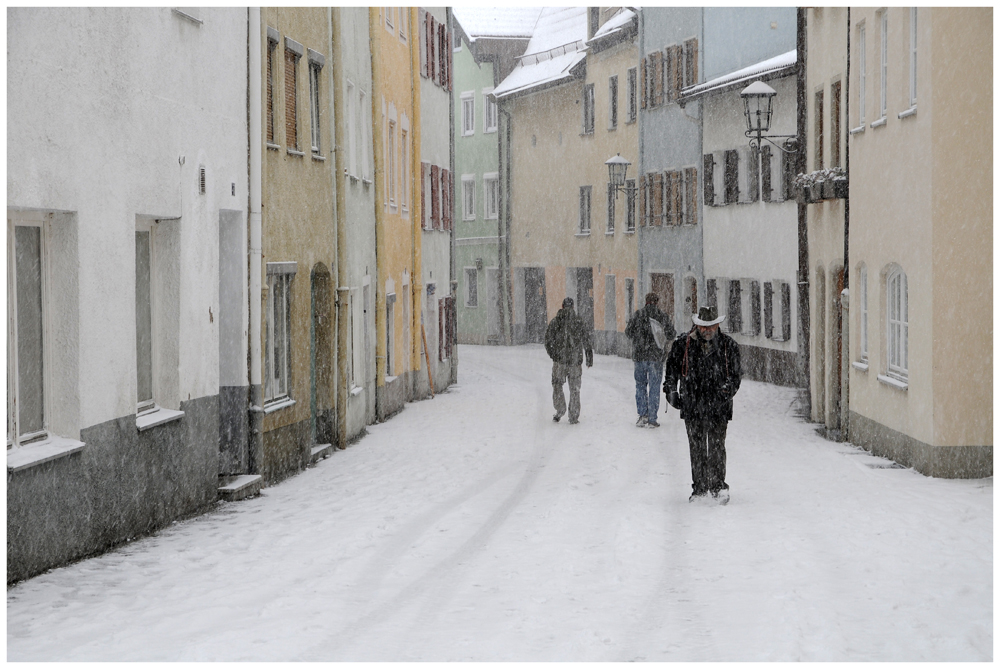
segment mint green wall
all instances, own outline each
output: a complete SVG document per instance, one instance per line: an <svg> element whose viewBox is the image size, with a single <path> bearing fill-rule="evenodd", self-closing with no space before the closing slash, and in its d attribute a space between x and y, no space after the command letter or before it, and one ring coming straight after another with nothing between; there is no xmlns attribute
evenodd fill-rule
<svg viewBox="0 0 1000 669"><path fill-rule="evenodd" d="M483 174L498 173L498 144L499 132L484 133L485 109L484 90L490 90L494 85L493 65L489 62L476 64L467 42L463 41L461 48L453 54L455 121L455 196L456 266L458 283L457 310L458 342L463 343L488 344L488 311L495 308L487 302L487 269L498 267L498 219L485 219L485 186ZM475 220L463 220L464 186L462 177L466 175L475 175ZM462 94L472 91L475 104L475 133L467 136L463 135ZM477 270L478 302L477 307L467 307L467 269L476 267L476 258L482 258L483 269Z"/></svg>

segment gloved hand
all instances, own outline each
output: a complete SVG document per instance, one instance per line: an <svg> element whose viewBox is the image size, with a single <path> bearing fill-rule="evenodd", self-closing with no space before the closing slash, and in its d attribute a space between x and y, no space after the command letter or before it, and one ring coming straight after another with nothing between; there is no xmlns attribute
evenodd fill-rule
<svg viewBox="0 0 1000 669"><path fill-rule="evenodd" d="M677 410L681 410L680 398L678 393L675 389L667 392L666 397L668 404Z"/></svg>

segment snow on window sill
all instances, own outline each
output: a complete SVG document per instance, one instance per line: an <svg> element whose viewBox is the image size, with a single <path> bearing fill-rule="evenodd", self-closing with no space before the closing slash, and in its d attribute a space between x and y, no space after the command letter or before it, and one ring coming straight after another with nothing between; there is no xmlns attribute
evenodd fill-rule
<svg viewBox="0 0 1000 669"><path fill-rule="evenodd" d="M887 119L884 115L882 117L874 121L869 126L874 129L875 128L881 127L886 125Z"/></svg>
<svg viewBox="0 0 1000 669"><path fill-rule="evenodd" d="M614 229L609 231L606 231L605 234L608 237L613 237L615 233Z"/></svg>
<svg viewBox="0 0 1000 669"><path fill-rule="evenodd" d="M351 388L350 392L351 396L357 396L361 394L363 392L363 388L359 386L355 386Z"/></svg>
<svg viewBox="0 0 1000 669"><path fill-rule="evenodd" d="M296 149L288 148L287 151L288 154L303 157L305 156L305 153Z"/></svg>
<svg viewBox="0 0 1000 669"><path fill-rule="evenodd" d="M856 369L863 372L867 372L869 368L868 362L858 361L853 361L851 366Z"/></svg>
<svg viewBox="0 0 1000 669"><path fill-rule="evenodd" d="M8 474L20 471L79 452L87 445L83 442L61 437L50 435L46 440L7 451L7 464Z"/></svg>
<svg viewBox="0 0 1000 669"><path fill-rule="evenodd" d="M575 233L576 238L577 237L589 237L590 235L590 231L585 231L587 232L581 232Z"/></svg>
<svg viewBox="0 0 1000 669"><path fill-rule="evenodd" d="M136 426L139 432L142 432L156 426L177 420L185 416L183 411L172 410L161 408L156 408L158 409L136 416Z"/></svg>
<svg viewBox="0 0 1000 669"><path fill-rule="evenodd" d="M296 401L290 398L286 397L264 405L264 414L268 414L282 409L290 407L295 405Z"/></svg>
<svg viewBox="0 0 1000 669"><path fill-rule="evenodd" d="M391 376L387 375L384 378L386 386L387 385L397 380L398 376Z"/></svg>
<svg viewBox="0 0 1000 669"><path fill-rule="evenodd" d="M885 375L879 374L877 377L880 382L894 388L905 391L908 389L908 382Z"/></svg>
<svg viewBox="0 0 1000 669"><path fill-rule="evenodd" d="M901 119L916 115L917 109L916 104L910 108L899 113L897 118Z"/></svg>
<svg viewBox="0 0 1000 669"><path fill-rule="evenodd" d="M319 153L314 151L312 155L313 160L324 162L328 159L324 156Z"/></svg>
<svg viewBox="0 0 1000 669"><path fill-rule="evenodd" d="M862 125L859 126L850 130L849 133L851 135L859 134L864 132L866 127L863 122Z"/></svg>
<svg viewBox="0 0 1000 669"><path fill-rule="evenodd" d="M266 145L267 149L272 150L280 150L280 145L269 142L267 142Z"/></svg>

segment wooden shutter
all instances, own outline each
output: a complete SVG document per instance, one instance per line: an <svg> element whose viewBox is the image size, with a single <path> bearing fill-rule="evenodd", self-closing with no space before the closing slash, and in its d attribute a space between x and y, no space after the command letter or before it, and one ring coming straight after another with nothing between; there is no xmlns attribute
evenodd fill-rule
<svg viewBox="0 0 1000 669"><path fill-rule="evenodd" d="M771 178L772 174L771 157L771 151L770 146L766 145L761 148L761 199L765 202L770 202L772 199L772 187Z"/></svg>
<svg viewBox="0 0 1000 669"><path fill-rule="evenodd" d="M657 51L652 54L654 67L653 72L653 105L658 106L663 104L664 93L663 89L664 81L664 72L663 51Z"/></svg>
<svg viewBox="0 0 1000 669"><path fill-rule="evenodd" d="M436 21L432 15L428 13L428 66L429 76L433 81L437 82L436 53Z"/></svg>
<svg viewBox="0 0 1000 669"><path fill-rule="evenodd" d="M738 179L738 168L739 156L737 150L728 150L724 152L725 168L724 176L725 192L724 200L726 204L734 203L738 201L739 194Z"/></svg>
<svg viewBox="0 0 1000 669"><path fill-rule="evenodd" d="M693 167L684 168L685 192L685 197L686 203L684 223L691 225L697 224L699 208L697 198L698 191L697 176L697 169Z"/></svg>
<svg viewBox="0 0 1000 669"><path fill-rule="evenodd" d="M741 285L739 280L730 280L729 285L729 296L728 317L731 332L742 332L742 306Z"/></svg>
<svg viewBox="0 0 1000 669"><path fill-rule="evenodd" d="M439 328L438 333L438 340L439 348L438 353L439 361L444 361L445 333L445 329L444 318L445 314L444 303L444 299L442 298L438 300L438 324Z"/></svg>
<svg viewBox="0 0 1000 669"><path fill-rule="evenodd" d="M782 283L781 288L782 324L782 336L784 341L790 341L791 335L790 285L787 283Z"/></svg>
<svg viewBox="0 0 1000 669"><path fill-rule="evenodd" d="M686 41L683 46L685 67L684 70L684 87L692 86L698 83L698 49L697 38L693 38Z"/></svg>
<svg viewBox="0 0 1000 669"><path fill-rule="evenodd" d="M751 147L747 153L748 159L748 167L747 174L749 194L748 200L752 202L757 202L760 198L760 151L755 147Z"/></svg>
<svg viewBox="0 0 1000 669"><path fill-rule="evenodd" d="M446 32L446 48L448 67L447 90L452 92L453 86L453 52L452 43L454 38L452 34Z"/></svg>
<svg viewBox="0 0 1000 669"><path fill-rule="evenodd" d="M652 224L657 226L662 225L663 219L663 174L658 172L652 175Z"/></svg>
<svg viewBox="0 0 1000 669"><path fill-rule="evenodd" d="M647 195L646 180L645 176L641 176L638 178L639 186L639 224L642 228L647 225Z"/></svg>
<svg viewBox="0 0 1000 669"><path fill-rule="evenodd" d="M760 334L761 325L760 282L753 279L750 283L750 317L751 335L756 336Z"/></svg>
<svg viewBox="0 0 1000 669"><path fill-rule="evenodd" d="M706 302L707 306L717 307L717 280L713 278L706 280Z"/></svg>
<svg viewBox="0 0 1000 669"><path fill-rule="evenodd" d="M663 176L664 180L664 212L663 216L664 220L667 225L675 225L677 213L674 204L674 200L672 196L673 190L673 181L675 173L671 171L666 171Z"/></svg>
<svg viewBox="0 0 1000 669"><path fill-rule="evenodd" d="M763 295L764 327L764 336L769 339L773 337L773 286L772 282L765 282Z"/></svg>
<svg viewBox="0 0 1000 669"><path fill-rule="evenodd" d="M266 104L267 114L267 119L266 138L267 142L274 143L274 115L273 92L273 72L274 50L273 43L269 41L267 52L267 98Z"/></svg>
<svg viewBox="0 0 1000 669"><path fill-rule="evenodd" d="M714 154L704 154L703 159L704 192L703 195L706 206L714 205L715 201L714 184Z"/></svg>
<svg viewBox="0 0 1000 669"><path fill-rule="evenodd" d="M451 230L452 212L452 203L450 183L450 175L449 170L441 169L442 187L442 216L443 220L442 229L447 230Z"/></svg>
<svg viewBox="0 0 1000 669"><path fill-rule="evenodd" d="M418 7L418 24L420 32L420 73L422 77L427 78L427 55L428 55L426 34L426 19L427 15L424 9ZM416 39L416 35L411 35L412 38Z"/></svg>
<svg viewBox="0 0 1000 669"><path fill-rule="evenodd" d="M647 58L640 59L639 68L639 77L641 85L640 94L640 109L646 109L647 105L647 66L646 68ZM642 225L646 225L643 222Z"/></svg>
<svg viewBox="0 0 1000 669"><path fill-rule="evenodd" d="M421 162L421 176L420 199L420 210L421 228L428 229L428 211L427 184L428 172L429 166L427 162Z"/></svg>
<svg viewBox="0 0 1000 669"><path fill-rule="evenodd" d="M290 50L286 48L284 52L285 86L285 97L286 119L285 129L287 146L298 150L297 131L296 84L297 56Z"/></svg>
<svg viewBox="0 0 1000 669"><path fill-rule="evenodd" d="M440 86L445 87L448 79L447 72L447 52L451 49L447 49L446 38L445 24L437 23L437 29L439 70L437 82Z"/></svg>
<svg viewBox="0 0 1000 669"><path fill-rule="evenodd" d="M672 91L673 98L675 99L679 96L679 92L683 82L682 62L683 54L683 49L681 45L674 45L669 47L671 54L671 58L674 64L672 71L672 76L669 85Z"/></svg>
<svg viewBox="0 0 1000 669"><path fill-rule="evenodd" d="M431 165L431 229L440 229L440 201L439 197L440 185L440 168L436 165Z"/></svg>

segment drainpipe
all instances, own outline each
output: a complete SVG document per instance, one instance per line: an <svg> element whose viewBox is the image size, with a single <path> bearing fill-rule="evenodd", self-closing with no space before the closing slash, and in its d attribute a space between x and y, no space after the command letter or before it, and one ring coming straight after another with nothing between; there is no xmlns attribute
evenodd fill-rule
<svg viewBox="0 0 1000 669"><path fill-rule="evenodd" d="M421 307L423 290L421 249L422 239L422 231L419 207L414 206L411 213L411 293L407 298L411 300L411 365L412 369L410 391L411 398L416 398L417 376L416 371L420 369L421 327L423 316ZM422 154L421 117L420 109L421 87L419 48L416 39L410 39L411 69L410 73L412 118L410 131L413 148L411 152L411 201L416 201L415 193L419 192L414 186L420 170ZM419 18L416 7L410 7L410 26L417 26ZM428 375L431 395L433 395L431 369L428 361ZM429 360L429 350L427 354Z"/></svg>
<svg viewBox="0 0 1000 669"><path fill-rule="evenodd" d="M806 387L806 415L811 415L809 338L809 323L810 311L809 288L807 206L804 202L797 205L798 221L798 326L797 331L800 368L800 378ZM797 8L797 47L796 70L797 98L797 138L800 149L797 158L797 173L804 173L806 168L806 127L807 123L805 65L807 58L806 27L806 16L804 8Z"/></svg>
<svg viewBox="0 0 1000 669"><path fill-rule="evenodd" d="M499 248L498 260L500 265L500 281L502 304L500 314L502 334L505 345L513 345L513 316L511 264L510 239L511 223L510 211L511 191L511 164L512 116L500 106L498 100L498 113L506 119L505 129L502 146L497 147L501 157L499 166L503 185L498 224ZM506 154L506 162L502 159Z"/></svg>
<svg viewBox="0 0 1000 669"><path fill-rule="evenodd" d="M336 237L336 267L337 295L335 304L336 312L336 356L337 372L336 397L337 447L343 449L347 444L347 406L350 393L349 364L349 352L347 346L349 339L349 290L350 279L344 255L347 249L346 230L346 192L344 175L347 157L340 148L346 132L345 123L346 112L344 95L334 94L334 88L342 90L344 79L343 54L334 52L335 48L340 50L342 43L342 6L330 11L331 57L333 69L333 85L331 89L331 107L334 111L334 129L332 146L334 162L333 178L335 189Z"/></svg>
<svg viewBox="0 0 1000 669"><path fill-rule="evenodd" d="M843 262L844 272L843 276L844 290L842 297L843 312L841 333L842 337L841 404L841 429L842 437L846 442L849 438L849 383L850 361L849 278L851 269L849 251L850 173L850 135L848 132L845 141L845 171L848 176L848 189L844 204L844 258ZM847 31L846 48L847 52L844 100L842 106L849 121L844 124L846 129L850 129L849 115L851 56L851 9L847 6Z"/></svg>
<svg viewBox="0 0 1000 669"><path fill-rule="evenodd" d="M249 439L248 448L249 456L248 469L251 474L260 473L263 457L262 340L261 312L262 290L262 186L261 55L261 37L262 25L259 7L249 7L248 12L248 140L249 166L248 183L249 205L248 264L249 286L249 320L248 324L249 344L248 351L250 378Z"/></svg>
<svg viewBox="0 0 1000 669"><path fill-rule="evenodd" d="M634 287L634 305L638 305L646 291L643 280L643 261L644 235L645 225L641 221L637 228L637 263L636 267L637 271L636 280ZM638 188L644 171L644 114L637 98L636 103L637 109L637 133L638 155L636 163L636 188ZM640 62L644 57L644 12L639 8L638 13L638 55ZM638 204L638 190L636 196L636 204ZM675 322L673 314L671 314L671 320ZM637 81L637 85L642 85L642 82ZM640 91L635 91L638 98Z"/></svg>
<svg viewBox="0 0 1000 669"><path fill-rule="evenodd" d="M451 209L449 215L451 222L449 234L449 261L451 296L451 307L448 320L449 326L446 335L451 343L451 370L449 385L457 383L458 364L459 360L457 336L457 292L458 288L456 248L456 209L454 205L455 161L455 124L453 82L454 78L452 71L454 65L452 47L449 43L448 52L451 62L449 67L450 83L448 94L449 103L449 173L451 181L449 188L449 205ZM454 30L452 8L446 7L449 41L453 42Z"/></svg>
<svg viewBox="0 0 1000 669"><path fill-rule="evenodd" d="M372 93L371 97L373 129L373 176L375 191L375 236L376 258L375 318L376 326L376 420L383 420L386 367L386 335L385 254L383 246L385 241L384 220L385 214L384 209L380 202L384 201L384 176L378 172L384 168L383 161L378 158L384 141L380 123L381 116L382 78L380 55L382 25L378 19L378 8L369 8L369 25L372 83Z"/></svg>

